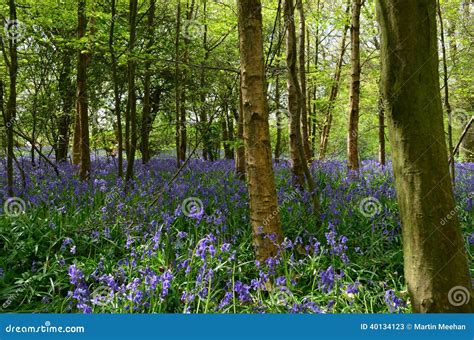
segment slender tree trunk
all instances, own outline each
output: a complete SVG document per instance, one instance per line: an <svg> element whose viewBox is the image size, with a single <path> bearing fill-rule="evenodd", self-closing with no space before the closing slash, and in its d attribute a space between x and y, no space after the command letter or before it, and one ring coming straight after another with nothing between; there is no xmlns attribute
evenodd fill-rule
<svg viewBox="0 0 474 340"><path fill-rule="evenodd" d="M111 62L112 78L114 89L114 109L116 118L116 122L118 155L118 177L123 177L123 143L122 122L121 103L121 99L119 87L119 83L117 69L117 59L114 47L114 29L117 15L116 10L116 0L111 0L111 22L109 36L109 49L111 56Z"/></svg>
<svg viewBox="0 0 474 340"><path fill-rule="evenodd" d="M312 157L315 157L317 138L317 110L316 106L317 92L317 87L313 79L313 90L312 94L313 100L313 106L312 115L310 115L312 128L311 129L311 145L313 153ZM319 22L320 4L320 0L317 0L316 7L317 20L316 21L315 43L314 64L315 69L318 69L319 63L319 47L320 43L319 32ZM309 57L309 52L308 55Z"/></svg>
<svg viewBox="0 0 474 340"><path fill-rule="evenodd" d="M205 127L207 123L207 108L205 104L206 102L207 93L205 81L206 79L206 69L203 67L201 67L200 74L200 119L203 129L202 127L203 156L204 160L208 160L210 155L212 154L210 143L209 133L209 129ZM207 0L203 0L203 14L205 23L204 26L203 42L204 56L202 66L204 66L207 62L209 57L208 42L207 43L208 37L207 12Z"/></svg>
<svg viewBox="0 0 474 340"><path fill-rule="evenodd" d="M58 121L58 136L56 150L56 162L64 162L67 160L70 136L71 114L73 108L74 98L73 84L71 78L72 63L71 52L69 49L65 49L63 53L63 63L59 81L59 90L62 102L62 111Z"/></svg>
<svg viewBox="0 0 474 340"><path fill-rule="evenodd" d="M348 168L352 170L359 170L359 165L358 141L359 109L360 87L360 75L361 71L360 58L360 40L359 36L360 26L360 15L362 3L362 0L353 0L352 3L351 38L351 74L350 93L349 116L349 121L347 143L348 164Z"/></svg>
<svg viewBox="0 0 474 340"><path fill-rule="evenodd" d="M87 66L91 58L90 52L83 53L81 48L79 48L78 54L77 85L76 106L78 122L75 123L79 125L79 141L78 139L80 154L80 178L83 180L87 180L90 175L90 155L89 132L88 102L87 83ZM87 25L86 10L86 0L79 0L78 5L78 40L86 36ZM77 129L75 133L78 133Z"/></svg>
<svg viewBox="0 0 474 340"><path fill-rule="evenodd" d="M413 312L474 312L474 307L469 270L454 199L448 164L447 149L444 134L442 105L440 96L436 26L436 0L378 0L377 5L378 19L381 30L382 87L387 111L397 196L402 222L405 277L407 281ZM452 299L460 292L465 295L466 304L457 304L458 299Z"/></svg>
<svg viewBox="0 0 474 340"><path fill-rule="evenodd" d="M299 13L300 23L299 48L299 72L301 88L300 109L301 107L301 128L302 140L305 157L306 162L312 158L310 145L309 141L308 124L308 112L306 104L307 94L306 77L305 66L306 68L305 55L305 36L306 30L304 8L303 4L303 0L296 0Z"/></svg>
<svg viewBox="0 0 474 340"><path fill-rule="evenodd" d="M268 110L263 52L262 20L260 0L239 0L238 5L238 18L239 24L241 68L244 127L244 139L245 143L249 194L250 198L250 217L252 225L254 243L257 259L263 261L278 254L278 246L283 238L279 215L271 152L268 118Z"/></svg>
<svg viewBox="0 0 474 340"><path fill-rule="evenodd" d="M331 87L330 94L327 106L325 120L321 134L320 151L319 159L324 160L326 156L329 139L330 130L332 125L333 113L333 108L339 91L340 79L342 68L343 61L346 50L346 45L347 33L349 29L349 24L345 24L343 35L341 42L340 53L335 72L333 79L333 83ZM350 10L350 0L348 0L346 10L346 16L347 18Z"/></svg>
<svg viewBox="0 0 474 340"><path fill-rule="evenodd" d="M276 108L275 112L276 116L276 133L277 131L276 139L275 152L274 156L276 163L280 161L281 154L282 132L282 122L283 124L282 116L280 100L280 75L277 71L275 82L275 100ZM277 69L279 69L279 62L277 62Z"/></svg>
<svg viewBox="0 0 474 340"><path fill-rule="evenodd" d="M303 148L301 133L301 98L302 98L300 86L298 82L296 64L297 57L296 38L294 18L294 5L293 0L285 0L284 11L284 18L286 25L286 49L287 82L288 100L288 107L290 114L290 152L292 164L292 170L294 179L297 186L301 188L304 187L305 180L303 166L306 162L305 155L300 153L300 148Z"/></svg>
<svg viewBox="0 0 474 340"><path fill-rule="evenodd" d="M437 6L438 16L440 28L441 46L442 50L443 72L444 98L444 106L445 106L448 118L448 151L450 159L454 159L453 150L454 149L453 142L452 116L452 111L449 99L448 71L447 66L447 57L445 43L444 27L440 4L439 0L435 0L437 1ZM450 164L451 177L454 185L455 185L455 163L453 160Z"/></svg>
<svg viewBox="0 0 474 340"><path fill-rule="evenodd" d="M179 0L177 6L177 14L175 44L175 110L175 125L176 133L175 137L176 149L176 153L177 167L179 168L181 164L180 149L180 126L181 98L181 80L180 82L181 73L179 65L180 55L180 51L179 46L181 30L181 0Z"/></svg>
<svg viewBox="0 0 474 340"><path fill-rule="evenodd" d="M287 24L287 53L286 60L288 72L288 94L290 117L290 151L293 163L293 173L296 179L296 184L300 187L304 186L305 178L308 185L308 190L311 195L313 203L313 212L319 221L320 216L320 206L319 199L316 192L316 186L308 167L302 140L301 128L301 105L306 105L305 100L302 100L302 91L298 82L296 67L296 61L297 57L296 48L296 39L294 19L294 11L293 0L285 0L285 21ZM299 162L298 169L295 165L297 160Z"/></svg>
<svg viewBox="0 0 474 340"><path fill-rule="evenodd" d="M474 164L474 126L471 125L471 126L468 130L462 144L463 155L466 162L473 162Z"/></svg>
<svg viewBox="0 0 474 340"><path fill-rule="evenodd" d="M378 102L378 118L379 124L378 128L379 149L379 153L378 157L380 165L385 166L386 164L386 159L385 136L385 113L384 102L381 91L380 92Z"/></svg>
<svg viewBox="0 0 474 340"><path fill-rule="evenodd" d="M239 88L239 110L237 120L237 133L238 145L236 149L236 156L235 163L236 173L239 179L245 179L246 170L245 166L246 162L246 152L244 140L244 113L242 91L242 77L240 77Z"/></svg>
<svg viewBox="0 0 474 340"><path fill-rule="evenodd" d="M133 178L134 174L134 164L137 145L137 118L135 78L136 66L135 56L133 55L136 42L136 23L138 0L130 0L129 29L130 33L128 49L129 56L128 63L128 99L130 115L130 148L127 161L126 178L127 182Z"/></svg>
<svg viewBox="0 0 474 340"><path fill-rule="evenodd" d="M150 159L149 137L151 130L151 88L150 84L151 80L151 61L147 60L145 63L144 86L144 92L143 109L141 131L141 144L142 160L143 164L147 164ZM150 6L148 11L147 24L147 44L146 48L149 54L150 53L154 42L154 26L155 6L156 0L150 0Z"/></svg>
<svg viewBox="0 0 474 340"><path fill-rule="evenodd" d="M9 41L9 54L10 58L8 70L10 83L9 86L9 95L7 104L6 115L7 152L7 193L9 197L14 197L14 171L13 167L14 155L14 138L13 134L14 122L16 118L17 106L17 92L16 88L17 82L18 65L17 42L15 38L11 38ZM17 20L16 11L16 4L14 0L9 0L9 14L10 20Z"/></svg>

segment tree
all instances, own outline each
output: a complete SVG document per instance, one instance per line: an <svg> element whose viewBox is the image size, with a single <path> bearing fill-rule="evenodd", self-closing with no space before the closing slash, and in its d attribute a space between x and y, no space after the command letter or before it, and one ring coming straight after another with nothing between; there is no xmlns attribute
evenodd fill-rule
<svg viewBox="0 0 474 340"><path fill-rule="evenodd" d="M134 54L133 56L136 42L136 25L138 0L130 0L129 7L130 12L129 15L129 32L130 34L128 46L128 96L130 135L130 148L127 157L126 181L132 180L134 173L134 163L137 146L137 101L135 84L136 62Z"/></svg>
<svg viewBox="0 0 474 340"><path fill-rule="evenodd" d="M76 116L75 143L79 143L75 146L79 150L80 158L80 176L82 180L88 179L90 174L90 155L89 132L88 102L87 83L87 66L90 60L91 56L89 51L84 51L79 47L78 56L77 77ZM78 5L78 39L80 40L86 36L87 25L86 8L86 0L79 0Z"/></svg>
<svg viewBox="0 0 474 340"><path fill-rule="evenodd" d="M346 47L347 32L349 29L349 25L350 24L346 23L343 29L343 34L340 47L340 52L333 78L332 84L330 89L330 93L327 105L325 109L325 120L323 124L321 135L320 144L320 150L319 159L324 160L326 156L327 148L329 141L329 136L332 125L333 116L333 112L334 105L338 95L343 62L345 53L347 48ZM348 0L345 14L346 12L345 18L347 19L350 9L350 0Z"/></svg>
<svg viewBox="0 0 474 340"><path fill-rule="evenodd" d="M304 8L303 4L303 0L297 0L297 6L299 14L300 21L299 44L299 70L301 89L300 105L301 109L301 126L302 142L306 161L312 158L312 154L311 149L309 141L308 122L308 112L306 104L307 93L306 78L306 74L305 70L306 66L305 57L305 36L306 30Z"/></svg>
<svg viewBox="0 0 474 340"><path fill-rule="evenodd" d="M151 61L146 59L145 64L144 88L143 110L141 128L141 143L142 161L145 165L150 159L149 136L151 129L152 120L151 113L151 88L150 84L151 80ZM147 23L147 52L150 53L154 42L154 26L155 6L156 0L150 0L150 5L148 10Z"/></svg>
<svg viewBox="0 0 474 340"><path fill-rule="evenodd" d="M17 40L14 35L10 37L8 44L9 48L9 60L4 50L4 59L9 72L9 93L6 111L4 116L7 138L7 192L8 196L12 197L14 196L13 185L14 185L13 181L14 171L13 167L14 153L13 149L14 145L13 129L17 111L17 83L18 63ZM17 19L16 8L16 4L14 0L9 0L9 16L10 24L15 24ZM3 98L3 84L2 86L2 100Z"/></svg>
<svg viewBox="0 0 474 340"><path fill-rule="evenodd" d="M239 0L238 5L238 15L240 42L241 76L242 81L241 85L243 106L243 114L244 140L246 152L248 187L250 199L250 209L253 237L257 258L263 261L272 256L276 255L283 237L280 222L274 176L272 165L268 117L268 111L264 67L261 4L260 0Z"/></svg>
<svg viewBox="0 0 474 340"><path fill-rule="evenodd" d="M284 18L286 26L286 56L287 78L288 106L290 117L290 150L292 165L292 171L297 186L303 187L305 182L305 177L303 168L306 163L306 159L305 154L300 152L303 147L302 143L301 124L301 119L302 103L305 104L305 102L301 100L302 96L300 85L297 78L297 68L296 64L297 56L294 9L294 5L293 0L285 0L284 7Z"/></svg>
<svg viewBox="0 0 474 340"><path fill-rule="evenodd" d="M302 139L301 124L302 124L301 117L302 106L306 106L306 101L303 95L303 90L298 82L296 67L297 50L296 45L296 39L294 19L294 9L293 0L285 0L284 13L285 20L287 27L287 34L286 38L287 48L287 57L286 55L287 71L288 105L290 116L290 150L292 161L292 170L295 177L297 186L302 188L306 180L311 195L313 203L313 212L318 220L320 216L320 206L319 199L316 192L316 185L309 170Z"/></svg>
<svg viewBox="0 0 474 340"><path fill-rule="evenodd" d="M452 184L450 179L446 144L444 134L442 105L440 96L436 26L436 0L392 0L384 1L378 0L377 5L378 19L381 30L382 89L386 105L397 195L401 215L404 257L404 270L414 312L474 312L473 298L468 304L457 306L450 303L452 290L460 287L472 293L471 284L463 241L456 212Z"/></svg>
<svg viewBox="0 0 474 340"><path fill-rule="evenodd" d="M362 3L362 0L353 0L352 3L351 38L351 72L350 93L349 116L349 121L347 143L348 167L352 170L359 170L358 138L359 112L360 84L360 76L361 72L360 57L360 15Z"/></svg>
<svg viewBox="0 0 474 340"><path fill-rule="evenodd" d="M111 0L111 21L109 35L109 50L111 58L111 67L112 79L114 91L114 108L116 119L116 128L118 156L118 177L123 177L123 141L122 124L121 101L118 76L117 67L118 60L115 52L114 43L114 32L115 24L117 16L116 5L116 0Z"/></svg>

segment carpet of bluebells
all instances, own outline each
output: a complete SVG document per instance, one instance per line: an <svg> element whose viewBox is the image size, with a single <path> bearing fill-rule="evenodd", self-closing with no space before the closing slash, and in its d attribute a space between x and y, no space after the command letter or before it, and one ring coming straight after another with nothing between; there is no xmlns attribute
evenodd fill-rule
<svg viewBox="0 0 474 340"><path fill-rule="evenodd" d="M410 304L404 283L400 225L391 169L372 162L364 162L360 176L349 174L343 162L314 163L311 168L320 189L324 224L318 227L311 211L310 195L292 187L289 165L284 162L274 165L284 236L278 256L261 263L255 260L250 230L248 196L245 184L235 176L232 161L205 162L193 159L177 178L169 184L177 169L173 159L156 159L145 166L137 165L136 178L125 192L123 180L116 178L117 165L104 159L93 161L93 173L90 181L82 182L76 177L77 169L70 165L61 165L59 178L47 163L34 167L24 159L25 178L17 172L16 185L17 207L13 214L6 211L10 202L0 199L0 311L22 312L87 313L355 313L410 312ZM473 217L474 164L457 164L456 201L470 259L474 251ZM5 169L3 165L0 169L0 178L5 179ZM3 182L0 197L6 195Z"/></svg>

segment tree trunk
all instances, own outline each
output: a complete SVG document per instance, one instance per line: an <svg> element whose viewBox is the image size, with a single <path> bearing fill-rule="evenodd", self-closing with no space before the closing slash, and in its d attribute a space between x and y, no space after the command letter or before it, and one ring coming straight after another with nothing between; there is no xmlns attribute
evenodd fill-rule
<svg viewBox="0 0 474 340"><path fill-rule="evenodd" d="M292 164L292 170L294 179L297 186L301 188L304 187L305 180L303 166L306 162L305 155L300 153L300 148L303 148L301 133L301 98L302 98L300 86L298 82L296 64L297 57L296 38L294 18L294 7L293 0L285 0L284 11L284 18L286 25L286 49L287 82L288 100L288 107L290 115L290 152Z"/></svg>
<svg viewBox="0 0 474 340"><path fill-rule="evenodd" d="M288 72L288 94L290 117L290 151L293 163L293 173L296 179L296 183L301 189L304 185L305 178L308 185L308 190L311 195L313 203L313 213L318 221L320 217L320 206L319 199L316 192L316 185L309 170L303 145L301 130L301 105L306 105L305 100L302 100L302 91L298 82L296 68L296 60L297 56L296 49L296 38L294 20L294 11L293 0L285 0L285 21L287 24L287 53L286 60ZM297 160L299 162L297 170L295 165Z"/></svg>
<svg viewBox="0 0 474 340"><path fill-rule="evenodd" d="M401 217L403 235L404 269L412 306L414 312L474 312L474 304L464 242L459 225L449 172L447 149L444 134L442 105L440 96L436 26L436 0L390 0L384 1L378 0L377 5L378 19L381 30L382 85L388 119L397 196ZM460 292L465 293L466 304L459 305L454 297Z"/></svg>
<svg viewBox="0 0 474 340"><path fill-rule="evenodd" d="M67 159L69 145L71 118L71 113L74 101L74 95L73 86L71 78L72 61L71 56L71 52L69 49L65 49L63 53L63 63L59 81L59 90L62 102L62 111L58 120L58 136L56 150L56 162L65 162Z"/></svg>
<svg viewBox="0 0 474 340"><path fill-rule="evenodd" d="M313 80L313 91L312 89L313 104L312 115L310 115L312 129L311 127L311 145L313 152L312 158L315 156L317 139L317 112L316 107L317 91L317 87ZM315 44L314 61L314 65L315 69L318 69L319 63L319 47L320 43L319 32L319 20L320 19L316 20ZM320 5L320 0L317 0L316 7L316 17L319 18L320 11L321 10ZM309 52L308 57L309 59Z"/></svg>
<svg viewBox="0 0 474 340"><path fill-rule="evenodd" d="M88 104L87 81L87 66L91 56L90 52L83 53L81 48L79 48L78 54L77 85L76 106L78 122L75 123L79 125L79 139L78 139L80 154L80 178L84 180L88 179L90 175L90 152L89 139ZM86 36L87 23L86 12L86 0L79 0L78 5L78 40ZM78 133L77 129L74 133Z"/></svg>
<svg viewBox="0 0 474 340"><path fill-rule="evenodd" d="M360 40L359 36L360 26L360 15L362 3L362 0L353 0L352 5L351 36L351 74L350 93L349 116L347 144L348 164L348 168L352 170L359 170L358 139L359 111L360 85L360 75L361 71L360 58Z"/></svg>
<svg viewBox="0 0 474 340"><path fill-rule="evenodd" d="M306 77L305 66L306 68L305 55L305 51L306 47L305 42L305 36L306 30L304 8L303 4L303 0L297 0L297 7L299 12L300 22L299 49L299 71L301 87L301 96L300 100L301 114L301 130L303 146L305 157L306 162L312 158L310 145L309 141L308 124L308 112L306 104L307 94Z"/></svg>
<svg viewBox="0 0 474 340"><path fill-rule="evenodd" d="M9 94L6 112L6 118L7 150L7 193L9 197L14 197L14 182L13 184L14 174L13 164L14 158L14 138L13 134L14 122L16 118L17 106L17 91L16 91L18 67L17 42L15 37L9 39L9 52L10 60L8 69L10 82L9 87ZM16 20L16 5L14 0L9 0L9 12L10 20Z"/></svg>
<svg viewBox="0 0 474 340"><path fill-rule="evenodd" d="M144 88L143 111L142 117L141 134L141 143L142 163L147 164L150 159L149 137L151 130L151 88L150 84L151 80L151 60L145 61ZM147 26L147 44L146 48L148 53L151 53L154 41L154 26L155 6L156 0L150 0L150 6L148 11Z"/></svg>
<svg viewBox="0 0 474 340"><path fill-rule="evenodd" d="M180 39L181 29L181 1L179 0L177 6L177 13L176 15L177 19L176 24L175 47L175 111L175 133L176 153L177 167L179 168L181 164L180 149L180 123L181 101L181 86L180 88L181 80L180 82L181 73L179 65L180 55L179 43Z"/></svg>
<svg viewBox="0 0 474 340"><path fill-rule="evenodd" d="M244 140L244 113L242 93L242 77L240 77L239 88L239 108L237 120L237 133L238 145L236 149L235 165L237 177L242 180L245 179L246 170L245 166L246 162L246 152Z"/></svg>
<svg viewBox="0 0 474 340"><path fill-rule="evenodd" d="M271 152L268 118L268 112L263 51L262 20L260 0L240 0L238 4L238 11L242 88L244 135L247 167L248 185L250 200L250 210L254 244L258 261L263 261L278 254L278 245L282 242L283 238L279 215Z"/></svg>
<svg viewBox="0 0 474 340"><path fill-rule="evenodd" d="M329 98L326 110L325 122L324 122L321 134L320 151L319 159L324 160L326 156L329 139L330 130L332 125L332 111L339 91L340 79L342 68L343 61L346 50L346 45L347 33L349 29L349 24L345 24L343 35L341 42L340 53L339 58L337 63ZM346 10L346 17L347 19L350 9L350 0L348 0Z"/></svg>
<svg viewBox="0 0 474 340"><path fill-rule="evenodd" d="M449 99L448 71L447 66L447 57L445 44L444 27L440 4L438 0L437 1L437 5L438 15L440 28L441 46L442 50L443 72L444 98L444 103L446 110L448 118L448 151L450 159L454 160L453 149L454 149L453 142L452 116L452 111ZM450 164L451 177L454 185L455 183L455 163L453 160Z"/></svg>
<svg viewBox="0 0 474 340"><path fill-rule="evenodd" d="M275 100L276 108L275 112L276 116L276 131L277 133L276 138L275 153L274 155L276 163L280 161L281 153L282 131L282 115L280 101L280 75L277 71L275 82ZM279 62L277 62L277 69L279 69Z"/></svg>
<svg viewBox="0 0 474 340"><path fill-rule="evenodd" d="M467 132L462 144L463 155L464 157L464 161L469 162L474 162L474 126L471 125L471 126Z"/></svg>
<svg viewBox="0 0 474 340"><path fill-rule="evenodd" d="M380 92L378 102L378 112L379 124L378 129L379 149L379 153L378 158L380 165L385 166L386 164L386 159L385 136L385 113L384 102L381 91Z"/></svg>
<svg viewBox="0 0 474 340"><path fill-rule="evenodd" d="M135 56L133 55L136 42L136 23L138 0L130 0L129 26L130 38L129 36L128 53L129 53L128 60L128 95L130 127L130 148L127 160L126 179L127 182L133 178L134 174L134 164L137 145L137 129L136 94L135 81L136 65Z"/></svg>
<svg viewBox="0 0 474 340"><path fill-rule="evenodd" d="M204 55L202 66L200 72L200 119L202 126L203 155L203 160L208 160L212 152L210 143L209 132L209 128L206 128L207 124L207 108L205 104L206 102L207 93L205 81L206 79L206 70L204 66L207 62L209 57L208 43L207 41L208 36L207 13L207 0L203 0L203 15L206 23L204 25L203 43Z"/></svg>
<svg viewBox="0 0 474 340"><path fill-rule="evenodd" d="M111 56L111 61L112 79L114 87L114 107L116 119L116 123L118 156L118 177L123 177L123 142L122 123L121 104L121 100L118 80L117 65L118 60L117 59L114 48L114 30L116 18L116 0L111 0L111 23L109 35L109 49Z"/></svg>

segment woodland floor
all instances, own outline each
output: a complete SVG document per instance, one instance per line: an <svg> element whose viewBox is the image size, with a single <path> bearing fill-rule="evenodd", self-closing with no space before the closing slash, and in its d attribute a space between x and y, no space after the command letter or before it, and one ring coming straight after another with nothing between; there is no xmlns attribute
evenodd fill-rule
<svg viewBox="0 0 474 340"><path fill-rule="evenodd" d="M324 223L322 227L316 226L308 193L296 191L292 185L290 168L285 162L274 165L282 224L286 238L279 256L264 263L257 263L254 258L249 221L248 200L245 183L236 178L232 161L206 162L194 159L173 183L167 184L176 172L175 159L155 159L146 166L138 165L134 183L125 194L123 180L117 180L115 163L100 159L93 162L93 178L87 182L79 182L71 165L60 166L60 179L46 163L33 168L25 159L25 182L16 177L17 199L1 203L0 228L0 310L20 312L87 313L167 312L178 313L269 313L357 313L410 312L410 307L404 282L400 226L391 169L370 161L364 161L360 176L349 175L343 162L314 163L311 169L320 190ZM456 201L473 273L474 235L473 197L474 187L474 164L457 164ZM0 178L6 178L2 167Z"/></svg>

